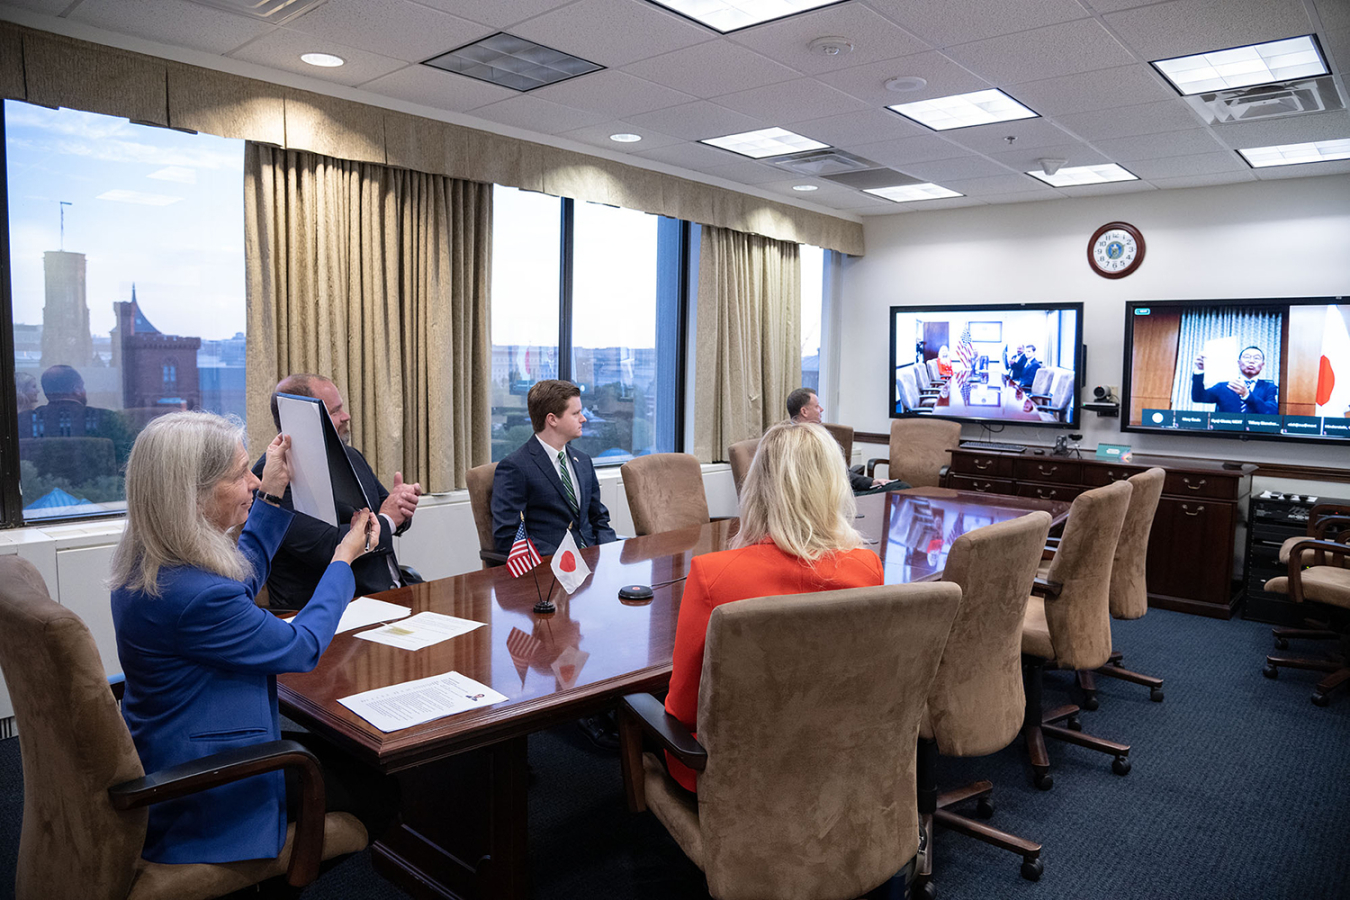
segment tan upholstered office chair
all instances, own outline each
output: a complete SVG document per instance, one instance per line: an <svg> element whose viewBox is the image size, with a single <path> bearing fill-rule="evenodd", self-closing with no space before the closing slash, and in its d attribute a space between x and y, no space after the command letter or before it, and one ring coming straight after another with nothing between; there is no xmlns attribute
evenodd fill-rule
<svg viewBox="0 0 1350 900"><path fill-rule="evenodd" d="M661 453L632 458L620 470L636 535L640 536L675 530L693 525L706 524L710 519L700 464L693 455L682 453Z"/></svg>
<svg viewBox="0 0 1350 900"><path fill-rule="evenodd" d="M493 485L497 463L493 462L472 468L466 474L466 482L469 495L471 510L480 543L480 559L484 569L503 565L506 560L506 555L496 551L493 518L491 508Z"/></svg>
<svg viewBox="0 0 1350 900"><path fill-rule="evenodd" d="M1031 399L1036 405L1039 417L1043 421L1064 421L1074 392L1076 375L1072 370L1057 368L1051 370L1052 375L1045 396L1032 395Z"/></svg>
<svg viewBox="0 0 1350 900"><path fill-rule="evenodd" d="M1080 494L1073 502L1065 529L1045 579L1037 579L1037 590L1029 600L1022 633L1023 673L1027 703L1023 730L1037 786L1045 791L1053 785L1044 739L1049 736L1113 755L1113 771L1123 776L1130 771L1129 746L1080 733L1077 705L1068 705L1044 712L1042 704L1043 670L1048 666L1071 670L1094 669L1107 663L1111 652L1109 598L1112 561L1134 488L1127 482L1118 482ZM1068 729L1053 724L1067 719Z"/></svg>
<svg viewBox="0 0 1350 900"><path fill-rule="evenodd" d="M728 456L736 492L739 497L743 483L748 472L761 439L757 438L732 444L728 449Z"/></svg>
<svg viewBox="0 0 1350 900"><path fill-rule="evenodd" d="M895 375L898 392L905 409L921 414L931 414L937 402L937 394L925 394L920 391L915 373L916 366L911 365L898 368Z"/></svg>
<svg viewBox="0 0 1350 900"><path fill-rule="evenodd" d="M852 454L854 435L854 430L853 426L831 423L822 423L822 425L839 444L847 465L852 467Z"/></svg>
<svg viewBox="0 0 1350 900"><path fill-rule="evenodd" d="M1291 548L1296 544L1308 538L1319 540L1336 540L1339 534L1350 528L1350 506L1326 503L1313 506L1309 511L1308 524L1304 535L1289 538L1284 541L1279 552L1279 562L1287 566ZM1340 634L1317 623L1320 627L1277 627L1272 629L1276 647L1281 650L1288 649L1289 639L1318 640L1339 640ZM1304 565L1311 565L1314 551L1304 550Z"/></svg>
<svg viewBox="0 0 1350 900"><path fill-rule="evenodd" d="M1113 560L1110 583L1110 610L1112 618L1125 620L1140 619L1148 610L1148 595L1146 579L1146 561L1149 538L1165 479L1165 470L1155 467L1130 477L1127 482L1133 487L1131 497ZM1163 679L1136 673L1121 667L1122 653L1113 648L1107 665L1088 671L1078 671L1078 682L1085 695L1083 708L1090 711L1098 708L1094 673L1135 683L1150 688L1150 700L1160 702L1165 698L1162 689Z"/></svg>
<svg viewBox="0 0 1350 900"><path fill-rule="evenodd" d="M1022 621L1052 517L1046 512L1037 512L976 530L959 537L950 548L942 580L962 587L962 601L927 701L927 709L921 725L918 758L919 811L929 838L927 858L920 868L918 896L932 896L933 824L939 825L1023 856L1022 876L1035 881L1041 876L1040 845L955 814L949 806L979 797L978 815L987 819L993 812L991 782L982 781L938 795L935 770L937 754L962 757L990 755L1010 744L1020 733L1025 706L1020 666Z"/></svg>
<svg viewBox="0 0 1350 900"><path fill-rule="evenodd" d="M1343 528L1334 540L1307 537L1286 543L1281 552L1287 558L1288 574L1271 579L1264 585L1267 591L1287 594L1293 602L1318 604L1328 612L1332 620L1338 620L1344 630L1332 633L1340 638L1342 653L1339 657L1320 659L1269 655L1262 673L1271 678L1276 678L1280 667L1329 672L1316 686L1310 699L1317 706L1327 706L1330 692L1350 681L1350 596L1350 529ZM1323 531L1337 523L1327 520L1341 517L1323 517L1318 526ZM1313 637L1321 637L1321 633L1313 632Z"/></svg>
<svg viewBox="0 0 1350 900"><path fill-rule="evenodd" d="M920 583L742 600L715 608L708 626L696 740L650 695L631 695L620 704L621 756L630 809L651 809L679 845L705 873L712 897L729 899L821 900L855 898L890 880L917 853L918 839L914 754L920 716L960 600L960 589L954 584ZM640 752L643 731L700 774L696 799L670 779L658 754Z"/></svg>
<svg viewBox="0 0 1350 900"><path fill-rule="evenodd" d="M23 766L24 808L14 894L24 900L122 900L128 898L187 900L217 897L283 874L296 887L314 880L321 860L361 850L368 842L367 832L351 814L324 812L324 788L319 763L307 749L292 741L278 741L221 753L147 776L107 681L91 634L75 613L51 600L39 572L17 556L0 557L0 663L15 711ZM299 823L291 823L279 858L220 864L167 865L140 859L147 825L146 807L264 772L293 767L302 774L304 797Z"/></svg>
<svg viewBox="0 0 1350 900"><path fill-rule="evenodd" d="M959 423L941 419L927 418L911 418L892 420L888 458L869 459L867 474L872 477L876 464L887 464L887 477L902 480L915 487L928 486L942 486L950 463L950 452L959 445L962 430Z"/></svg>

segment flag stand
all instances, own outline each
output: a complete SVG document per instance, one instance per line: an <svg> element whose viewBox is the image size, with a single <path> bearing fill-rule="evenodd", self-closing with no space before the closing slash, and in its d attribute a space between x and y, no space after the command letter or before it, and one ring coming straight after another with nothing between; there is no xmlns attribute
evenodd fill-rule
<svg viewBox="0 0 1350 900"><path fill-rule="evenodd" d="M551 584L547 597L540 600L533 608L533 613L543 615L556 613L557 608L555 604L551 601L551 597L554 587L557 583L556 577ZM537 577L536 579L536 588L537 586Z"/></svg>

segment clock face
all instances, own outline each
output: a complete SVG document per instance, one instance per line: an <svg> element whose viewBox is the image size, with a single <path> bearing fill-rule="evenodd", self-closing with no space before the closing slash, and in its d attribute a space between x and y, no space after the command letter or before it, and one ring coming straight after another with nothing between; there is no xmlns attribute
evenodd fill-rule
<svg viewBox="0 0 1350 900"><path fill-rule="evenodd" d="M1143 260L1145 245L1142 235L1135 227L1123 222L1113 222L1099 228L1088 242L1087 252L1089 264L1098 274L1108 278L1121 278L1133 272Z"/></svg>

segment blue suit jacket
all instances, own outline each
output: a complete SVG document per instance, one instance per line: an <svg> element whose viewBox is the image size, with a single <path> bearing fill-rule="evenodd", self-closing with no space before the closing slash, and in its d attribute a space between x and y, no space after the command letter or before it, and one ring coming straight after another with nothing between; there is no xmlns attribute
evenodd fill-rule
<svg viewBox="0 0 1350 900"><path fill-rule="evenodd" d="M1224 384L1217 384L1212 388L1205 390L1203 373L1193 373L1192 402L1214 403L1218 412L1241 413L1276 414L1278 410L1278 389L1275 383L1269 380L1257 380L1246 400L1241 398Z"/></svg>
<svg viewBox="0 0 1350 900"><path fill-rule="evenodd" d="M554 463L548 456L537 438L531 437L523 446L500 461L494 475L492 506L495 544L499 552L508 553L520 523L520 513L524 511L527 531L538 552L545 557L555 552L571 522L574 536L580 545L585 546L616 540L616 536L609 524L609 513L601 501L598 482L590 456L567 446L567 453L576 475L576 488L580 517L573 513Z"/></svg>
<svg viewBox="0 0 1350 900"><path fill-rule="evenodd" d="M355 588L351 570L344 562L329 565L310 603L288 623L254 605L254 596L267 577L270 560L290 525L293 513L255 501L238 543L255 572L242 582L187 566L160 570L161 597L117 589L111 599L118 653L126 677L123 713L145 769L152 772L221 751L280 739L275 673L312 670L332 638L341 615ZM283 846L287 826L284 773L273 772L151 807L143 857L161 863L223 862L275 857Z"/></svg>
<svg viewBox="0 0 1350 900"><path fill-rule="evenodd" d="M1029 390L1033 385L1037 371L1041 368L1041 363L1035 359L1023 359L1024 365L1019 375L1016 379L1022 388Z"/></svg>

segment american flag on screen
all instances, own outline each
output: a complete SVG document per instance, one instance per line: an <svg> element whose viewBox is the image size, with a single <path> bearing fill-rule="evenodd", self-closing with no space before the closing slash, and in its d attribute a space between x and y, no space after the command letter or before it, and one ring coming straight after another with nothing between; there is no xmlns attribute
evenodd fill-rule
<svg viewBox="0 0 1350 900"><path fill-rule="evenodd" d="M973 346L969 324L967 322L960 336L956 349L957 355L964 363L967 370L973 370L978 356Z"/></svg>
<svg viewBox="0 0 1350 900"><path fill-rule="evenodd" d="M507 566L513 577L519 577L532 569L542 561L528 535L522 518L507 560Z"/></svg>

